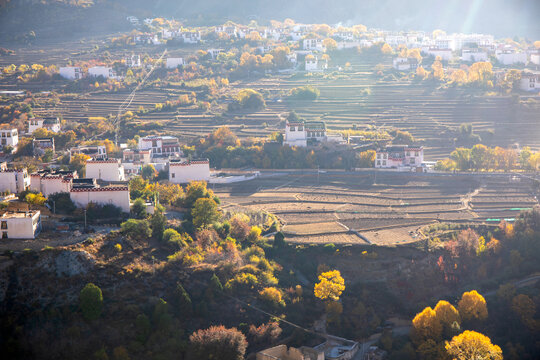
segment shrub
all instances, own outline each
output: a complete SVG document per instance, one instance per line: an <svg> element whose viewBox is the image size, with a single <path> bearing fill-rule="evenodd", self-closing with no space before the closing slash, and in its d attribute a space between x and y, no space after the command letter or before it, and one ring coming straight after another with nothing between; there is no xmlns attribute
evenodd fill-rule
<svg viewBox="0 0 540 360"><path fill-rule="evenodd" d="M143 199L139 198L137 199L136 199L131 207L131 215L137 219L142 219L146 218L147 214L146 209L146 203Z"/></svg>
<svg viewBox="0 0 540 360"><path fill-rule="evenodd" d="M281 293L277 288L273 287L267 287L265 288L259 292L259 297L264 301L274 306L279 306L282 302L282 297Z"/></svg>
<svg viewBox="0 0 540 360"><path fill-rule="evenodd" d="M93 320L97 319L101 315L103 302L103 298L101 289L93 283L89 283L81 290L79 298L80 306L83 316L86 320Z"/></svg>
<svg viewBox="0 0 540 360"><path fill-rule="evenodd" d="M289 98L297 100L316 100L320 95L320 91L316 88L312 86L308 85L306 86L305 86L294 88L291 91Z"/></svg>
<svg viewBox="0 0 540 360"><path fill-rule="evenodd" d="M187 354L187 360L211 359L230 360L243 360L247 346L247 342L244 335L235 328L229 329L222 326L213 326L207 329L195 331L190 337L190 343Z"/></svg>
<svg viewBox="0 0 540 360"><path fill-rule="evenodd" d="M137 239L141 240L146 239L150 237L152 233L149 224L147 220L140 220L130 219L125 222L121 224L121 232L127 236L132 239Z"/></svg>
<svg viewBox="0 0 540 360"><path fill-rule="evenodd" d="M122 251L122 247L121 244L118 243L114 245L115 250L119 253Z"/></svg>
<svg viewBox="0 0 540 360"><path fill-rule="evenodd" d="M48 197L47 203L51 209L53 209L56 213L63 214L70 214L75 211L76 207L70 197L70 194L66 192L62 192L58 193L52 194Z"/></svg>
<svg viewBox="0 0 540 360"><path fill-rule="evenodd" d="M274 240L273 247L276 248L282 248L286 246L285 237L283 233L281 232L277 232L274 236Z"/></svg>

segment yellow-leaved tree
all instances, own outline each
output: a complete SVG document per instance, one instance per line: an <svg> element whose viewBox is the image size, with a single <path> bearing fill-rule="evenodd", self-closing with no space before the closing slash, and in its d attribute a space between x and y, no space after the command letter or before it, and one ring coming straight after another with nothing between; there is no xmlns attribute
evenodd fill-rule
<svg viewBox="0 0 540 360"><path fill-rule="evenodd" d="M417 314L414 318L412 322L412 328L411 337L413 341L417 346L430 339L434 340L435 342L439 342L441 340L443 327L438 317L436 312L430 307L426 307L423 311Z"/></svg>
<svg viewBox="0 0 540 360"><path fill-rule="evenodd" d="M323 300L329 300L338 301L340 296L345 289L344 280L340 273L340 271L336 270L324 272L319 275L319 283L315 284L314 291L315 296Z"/></svg>
<svg viewBox="0 0 540 360"><path fill-rule="evenodd" d="M448 301L440 300L437 304L434 309L436 316L440 322L442 326L442 331L444 337L450 338L452 334L457 334L459 329L460 323L461 322L460 315L456 308L451 304Z"/></svg>
<svg viewBox="0 0 540 360"><path fill-rule="evenodd" d="M461 317L464 321L477 320L485 320L488 316L488 312L486 302L483 296L475 290L471 290L473 291L463 293L461 300L458 303L458 307L459 313Z"/></svg>
<svg viewBox="0 0 540 360"><path fill-rule="evenodd" d="M446 343L446 348L447 352L453 360L469 360L473 359L492 360L503 360L502 351L500 347L492 343L490 338L480 333L473 331L464 331L463 333L454 337L451 341Z"/></svg>

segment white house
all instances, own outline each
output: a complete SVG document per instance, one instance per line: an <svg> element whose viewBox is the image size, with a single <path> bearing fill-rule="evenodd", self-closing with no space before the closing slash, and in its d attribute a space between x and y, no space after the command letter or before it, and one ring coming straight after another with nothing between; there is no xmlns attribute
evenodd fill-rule
<svg viewBox="0 0 540 360"><path fill-rule="evenodd" d="M122 163L126 175L132 175L139 174L141 169L144 165L150 164L151 160L151 150L141 150L137 149L133 150L129 149L125 149L123 152L123 156Z"/></svg>
<svg viewBox="0 0 540 360"><path fill-rule="evenodd" d="M354 40L354 33L350 31L341 31L333 34L333 37L337 38L340 40L350 42Z"/></svg>
<svg viewBox="0 0 540 360"><path fill-rule="evenodd" d="M377 150L376 154L375 167L378 168L398 168L406 166L407 167L420 167L424 160L423 147L410 147L407 145L396 145L394 146L389 146L385 148Z"/></svg>
<svg viewBox="0 0 540 360"><path fill-rule="evenodd" d="M179 184L184 183L188 183L192 181L202 181L200 180L208 181L210 178L209 159L197 159L199 160L183 161L171 161L169 164L169 182Z"/></svg>
<svg viewBox="0 0 540 360"><path fill-rule="evenodd" d="M93 159L99 160L103 160L107 159L107 154L105 145L90 145L88 146L83 146L75 147L70 149L70 162L74 155L79 154L83 154L88 156Z"/></svg>
<svg viewBox="0 0 540 360"><path fill-rule="evenodd" d="M284 145L305 147L309 144L326 141L326 128L324 122L304 122L303 120L293 121L288 121L287 119L284 140Z"/></svg>
<svg viewBox="0 0 540 360"><path fill-rule="evenodd" d="M34 156L40 156L44 155L47 150L51 150L54 155L55 149L54 137L47 137L45 138L34 138L32 142L33 148L33 152Z"/></svg>
<svg viewBox="0 0 540 360"><path fill-rule="evenodd" d="M447 61L451 60L453 56L452 54L452 50L448 49L442 49L431 47L423 47L422 49L422 53L435 57L435 58L440 57L442 61Z"/></svg>
<svg viewBox="0 0 540 360"><path fill-rule="evenodd" d="M398 57L394 59L393 60L393 66L396 70L403 71L415 70L418 66L418 60L415 58L408 58Z"/></svg>
<svg viewBox="0 0 540 360"><path fill-rule="evenodd" d="M81 79L84 75L81 68L79 67L61 67L60 66L59 71L60 76L66 79L71 80L77 80Z"/></svg>
<svg viewBox="0 0 540 360"><path fill-rule="evenodd" d="M125 177L123 165L119 159L97 160L90 159L86 161L86 178L92 178L107 181L125 181Z"/></svg>
<svg viewBox="0 0 540 360"><path fill-rule="evenodd" d="M125 62L126 66L131 68L134 67L139 67L141 66L141 62L140 55L130 54L132 55L127 55L125 58Z"/></svg>
<svg viewBox="0 0 540 360"><path fill-rule="evenodd" d="M130 209L130 198L128 186L108 186L104 187L94 186L73 186L70 191L70 198L77 207L86 208L90 202L91 203L102 205L112 204L122 209L123 212L129 213Z"/></svg>
<svg viewBox="0 0 540 360"><path fill-rule="evenodd" d="M220 26L216 26L215 28L215 32L218 33L224 33L228 35L230 37L237 37L237 30L235 26L229 26L224 25Z"/></svg>
<svg viewBox="0 0 540 360"><path fill-rule="evenodd" d="M6 147L10 147L15 151L16 151L19 140L18 135L18 130L16 129L1 129L0 132L0 149L4 149Z"/></svg>
<svg viewBox="0 0 540 360"><path fill-rule="evenodd" d="M309 55L305 57L305 70L309 72L321 72L327 69L328 65L327 60L321 59L316 58L318 57L311 55Z"/></svg>
<svg viewBox="0 0 540 360"><path fill-rule="evenodd" d="M213 58L211 59L216 59L218 55L224 51L223 49L219 49L211 48L213 49L208 49L207 52Z"/></svg>
<svg viewBox="0 0 540 360"><path fill-rule="evenodd" d="M532 53L530 56L530 62L536 65L540 65L540 51L536 52L538 53Z"/></svg>
<svg viewBox="0 0 540 360"><path fill-rule="evenodd" d="M527 62L527 54L524 52L519 52L512 50L503 50L501 51L497 51L496 53L496 57L499 62L504 65L522 64L526 64Z"/></svg>
<svg viewBox="0 0 540 360"><path fill-rule="evenodd" d="M310 39L304 39L303 42L303 49L306 50L320 51L323 52L325 51L325 48L321 39L316 39L312 38Z"/></svg>
<svg viewBox="0 0 540 360"><path fill-rule="evenodd" d="M138 149L143 150L151 150L152 157L159 156L168 156L176 154L181 152L179 142L177 138L169 136L147 136L139 139Z"/></svg>
<svg viewBox="0 0 540 360"><path fill-rule="evenodd" d="M88 75L92 77L97 77L101 76L105 78L113 78L117 77L112 67L100 66L95 66L88 69Z"/></svg>
<svg viewBox="0 0 540 360"><path fill-rule="evenodd" d="M60 132L61 128L61 124L58 117L46 117L42 118L30 118L28 121L28 133L32 134L32 133L38 129L43 128L49 131L56 133Z"/></svg>
<svg viewBox="0 0 540 360"><path fill-rule="evenodd" d="M0 217L0 223L1 239L33 239L38 235L41 230L41 214L39 210L35 211L30 210L28 211L4 211Z"/></svg>
<svg viewBox="0 0 540 360"><path fill-rule="evenodd" d="M26 168L21 170L9 169L3 168L0 172L0 192L9 192L14 194L22 192L28 189L31 183Z"/></svg>
<svg viewBox="0 0 540 360"><path fill-rule="evenodd" d="M78 175L76 171L46 170L42 170L32 173L30 176L30 190L42 193L44 197L48 197L52 194L64 192L68 194L72 186L72 180L78 178Z"/></svg>
<svg viewBox="0 0 540 360"><path fill-rule="evenodd" d="M171 69L177 68L177 67L185 65L184 59L182 58L167 58L166 61L166 68Z"/></svg>
<svg viewBox="0 0 540 360"><path fill-rule="evenodd" d="M539 91L540 89L540 73L538 72L534 73L530 72L522 72L520 83L520 90L525 91Z"/></svg>
<svg viewBox="0 0 540 360"><path fill-rule="evenodd" d="M199 31L191 31L193 32L187 31L189 32L184 32L180 33L180 37L181 37L184 43L191 44L196 44L200 42L201 40L201 35Z"/></svg>
<svg viewBox="0 0 540 360"><path fill-rule="evenodd" d="M461 60L465 62L478 62L482 61L483 62L488 61L488 56L487 52L476 49L463 49L462 52Z"/></svg>

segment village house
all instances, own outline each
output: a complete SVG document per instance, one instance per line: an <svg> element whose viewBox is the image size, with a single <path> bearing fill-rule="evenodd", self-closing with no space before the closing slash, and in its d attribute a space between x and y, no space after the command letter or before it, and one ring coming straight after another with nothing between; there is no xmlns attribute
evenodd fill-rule
<svg viewBox="0 0 540 360"><path fill-rule="evenodd" d="M305 71L310 72L321 72L327 69L328 67L328 63L326 59L319 59L315 56L313 55L309 55L305 57Z"/></svg>
<svg viewBox="0 0 540 360"><path fill-rule="evenodd" d="M133 36L133 40L135 44L160 45L161 43L159 39L157 34L145 33L140 33L142 34L137 34Z"/></svg>
<svg viewBox="0 0 540 360"><path fill-rule="evenodd" d="M5 210L1 212L0 223L1 239L35 239L41 230L41 212L38 210L15 211L17 210Z"/></svg>
<svg viewBox="0 0 540 360"><path fill-rule="evenodd" d="M124 167L119 159L115 159L97 160L91 159L86 161L86 177L106 181L125 181Z"/></svg>
<svg viewBox="0 0 540 360"><path fill-rule="evenodd" d="M385 42L389 45L394 47L400 45L405 45L407 41L407 37L403 35L387 35L385 38Z"/></svg>
<svg viewBox="0 0 540 360"><path fill-rule="evenodd" d="M522 72L520 81L519 86L520 90L525 91L539 91L540 89L540 72L530 72L526 71L528 72Z"/></svg>
<svg viewBox="0 0 540 360"><path fill-rule="evenodd" d="M463 49L462 52L461 60L465 62L473 62L488 61L488 56L487 52L477 49Z"/></svg>
<svg viewBox="0 0 540 360"><path fill-rule="evenodd" d="M180 160L171 160L169 163L169 182L173 183L178 184L188 183L192 181L208 181L210 178L209 159L197 159L188 161Z"/></svg>
<svg viewBox="0 0 540 360"><path fill-rule="evenodd" d="M354 39L354 33L351 31L341 31L333 34L333 37L337 39L338 40L349 42L353 41Z"/></svg>
<svg viewBox="0 0 540 360"><path fill-rule="evenodd" d="M30 190L41 193L46 197L56 193L69 193L72 186L73 179L78 179L77 171L65 170L50 170L46 169L35 172L30 175Z"/></svg>
<svg viewBox="0 0 540 360"><path fill-rule="evenodd" d="M216 26L215 28L215 32L218 33L224 33L230 37L232 38L236 38L237 36L237 30L235 26L229 25L222 25L220 26Z"/></svg>
<svg viewBox="0 0 540 360"><path fill-rule="evenodd" d="M77 80L81 79L85 76L84 75L81 68L79 67L73 67L70 66L66 67L60 67L59 70L59 75L64 78L70 80Z"/></svg>
<svg viewBox="0 0 540 360"><path fill-rule="evenodd" d="M31 134L38 129L43 128L54 133L57 133L61 131L61 125L60 121L58 117L45 117L43 118L30 118L28 121L28 133Z"/></svg>
<svg viewBox="0 0 540 360"><path fill-rule="evenodd" d="M161 156L169 156L174 155L181 154L180 145L178 140L176 137L166 136L147 136L139 139L138 149L143 150L151 150L152 157Z"/></svg>
<svg viewBox="0 0 540 360"><path fill-rule="evenodd" d="M216 59L218 55L225 51L222 49L217 49L213 48L211 49L207 49L207 53L213 58L211 59Z"/></svg>
<svg viewBox="0 0 540 360"><path fill-rule="evenodd" d="M141 66L141 62L140 55L130 54L132 55L127 55L125 58L125 65L130 68L139 67Z"/></svg>
<svg viewBox="0 0 540 360"><path fill-rule="evenodd" d="M428 56L432 56L435 58L440 57L442 61L449 61L453 58L452 50L448 49L440 49L436 47L423 47L422 49L422 53Z"/></svg>
<svg viewBox="0 0 540 360"><path fill-rule="evenodd" d="M256 360L325 360L325 355L323 351L319 351L312 348L303 346L299 348L290 347L288 349L286 345L279 345L274 347L267 349L261 351L256 354Z"/></svg>
<svg viewBox="0 0 540 360"><path fill-rule="evenodd" d="M44 138L34 138L32 142L33 148L33 155L37 157L42 156L44 155L47 150L51 150L54 155L55 149L54 137L46 137Z"/></svg>
<svg viewBox="0 0 540 360"><path fill-rule="evenodd" d="M183 41L184 43L189 44L196 44L200 42L201 40L201 35L199 31L189 31L185 32L180 32L180 37Z"/></svg>
<svg viewBox="0 0 540 360"><path fill-rule="evenodd" d="M18 170L16 169L9 169L4 165L0 170L0 192L6 193L7 192L15 194L22 192L26 190L30 187L30 178L28 175L26 168Z"/></svg>
<svg viewBox="0 0 540 360"><path fill-rule="evenodd" d="M88 76L93 77L98 77L102 76L104 78L114 78L116 77L116 73L114 71L112 67L100 66L95 66L88 69Z"/></svg>
<svg viewBox="0 0 540 360"><path fill-rule="evenodd" d="M70 192L70 198L77 207L86 208L91 203L102 205L110 204L119 207L124 212L129 213L130 209L130 195L128 186L113 185L102 187L94 183L82 182L74 182Z"/></svg>
<svg viewBox="0 0 540 360"><path fill-rule="evenodd" d="M136 175L140 173L142 166L150 164L151 160L151 150L144 150L134 149L136 150L129 149L125 149L123 152L122 164L124 167L124 171L126 175Z"/></svg>
<svg viewBox="0 0 540 360"><path fill-rule="evenodd" d="M512 48L506 46L497 50L495 54L497 61L503 65L526 64L527 62L527 54L524 52L519 52Z"/></svg>
<svg viewBox="0 0 540 360"><path fill-rule="evenodd" d="M88 146L83 146L75 147L70 149L70 162L74 155L83 154L88 156L93 159L98 160L102 160L107 159L107 154L105 145L90 145Z"/></svg>
<svg viewBox="0 0 540 360"><path fill-rule="evenodd" d="M407 145L393 145L376 151L375 168L391 168L414 167L421 167L424 159L423 147L410 147Z"/></svg>
<svg viewBox="0 0 540 360"><path fill-rule="evenodd" d="M7 147L11 148L14 153L17 149L18 141L19 143L18 130L16 129L0 129L0 149L3 150Z"/></svg>
<svg viewBox="0 0 540 360"><path fill-rule="evenodd" d="M296 121L287 121L285 132L284 145L305 147L309 145L313 145L317 143L326 141L326 128L324 122L306 122L302 120L298 120Z"/></svg>
<svg viewBox="0 0 540 360"><path fill-rule="evenodd" d="M169 69L174 69L180 66L186 65L183 58L167 58L166 61L166 68Z"/></svg>
<svg viewBox="0 0 540 360"><path fill-rule="evenodd" d="M303 48L304 50L308 50L324 52L325 50L323 43L321 39L309 38L308 39L304 39L302 43L303 44Z"/></svg>
<svg viewBox="0 0 540 360"><path fill-rule="evenodd" d="M401 71L408 71L413 70L414 72L418 66L418 59L412 57L410 58L396 57L398 58L393 59L393 66L396 70Z"/></svg>

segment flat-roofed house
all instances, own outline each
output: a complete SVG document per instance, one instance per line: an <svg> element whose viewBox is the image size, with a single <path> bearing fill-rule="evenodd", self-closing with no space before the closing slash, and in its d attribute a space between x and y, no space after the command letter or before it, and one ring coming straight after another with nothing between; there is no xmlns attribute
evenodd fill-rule
<svg viewBox="0 0 540 360"><path fill-rule="evenodd" d="M175 161L173 160L169 162L169 182L179 184L188 183L192 181L208 181L210 178L209 159L195 159L193 160L185 161L181 160Z"/></svg>
<svg viewBox="0 0 540 360"><path fill-rule="evenodd" d="M109 181L125 181L124 167L119 159L112 159L100 160L90 159L86 161L86 177L100 180Z"/></svg>
<svg viewBox="0 0 540 360"><path fill-rule="evenodd" d="M2 240L9 239L33 239L38 235L41 230L41 214L39 210L29 210L27 211L3 211L0 216L0 234Z"/></svg>

